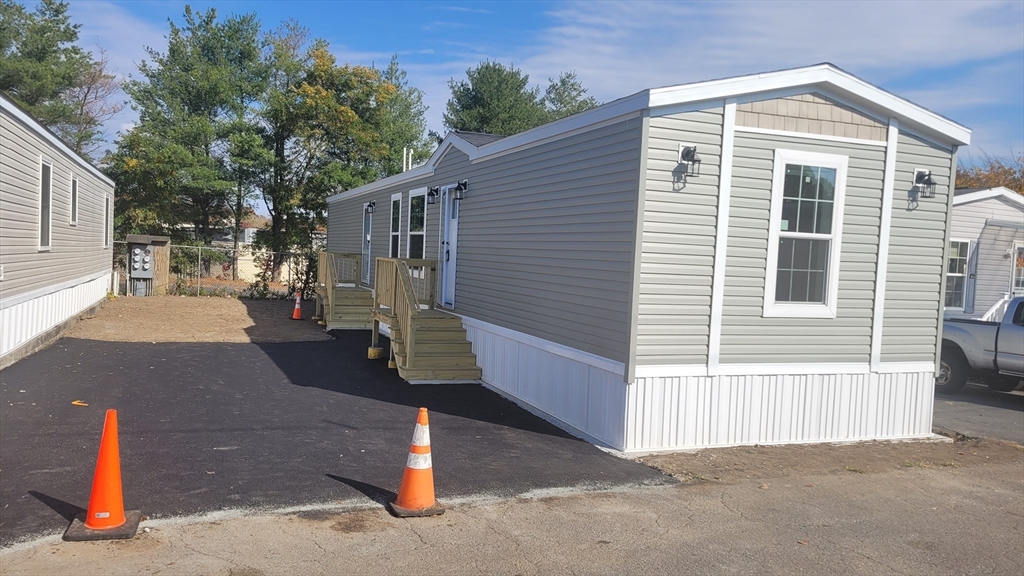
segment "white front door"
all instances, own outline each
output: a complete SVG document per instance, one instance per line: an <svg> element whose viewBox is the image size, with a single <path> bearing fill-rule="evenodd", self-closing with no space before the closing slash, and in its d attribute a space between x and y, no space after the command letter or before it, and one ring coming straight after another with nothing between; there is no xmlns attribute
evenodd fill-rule
<svg viewBox="0 0 1024 576"><path fill-rule="evenodd" d="M370 266L371 242L372 214L367 211L367 205L363 206L363 223L361 255L361 282L369 286L370 280Z"/></svg>
<svg viewBox="0 0 1024 576"><path fill-rule="evenodd" d="M452 198L447 187L441 190L442 222L439 252L439 259L441 271L441 303L444 307L453 308L455 299L456 265L458 230L459 202Z"/></svg>

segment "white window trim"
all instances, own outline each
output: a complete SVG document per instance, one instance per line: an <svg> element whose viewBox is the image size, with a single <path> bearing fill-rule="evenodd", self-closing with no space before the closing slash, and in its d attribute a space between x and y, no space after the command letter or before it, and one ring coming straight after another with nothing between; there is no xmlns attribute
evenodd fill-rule
<svg viewBox="0 0 1024 576"><path fill-rule="evenodd" d="M411 245L410 238L414 234L411 230L411 220L412 198L422 196L424 197L424 215L423 231L414 233L418 235L422 234L424 243L423 248L424 246L422 258L426 258L427 210L427 203L426 198L427 188L423 188L409 191L409 199L407 211L406 257L411 259L410 250Z"/></svg>
<svg viewBox="0 0 1024 576"><path fill-rule="evenodd" d="M71 183L69 189L69 225L74 226L78 226L78 217L79 205L81 200L80 193L79 178L72 172L71 179Z"/></svg>
<svg viewBox="0 0 1024 576"><path fill-rule="evenodd" d="M1018 294L1014 287L1014 275L1016 271L1016 261L1017 251L1023 247L1024 247L1024 242L1014 241L1011 246L1010 263L1010 280L1008 288L1008 293L1011 297L1020 295L1024 295L1024 294Z"/></svg>
<svg viewBox="0 0 1024 576"><path fill-rule="evenodd" d="M53 163L40 155L39 178L40 192L37 205L37 214L38 212L36 236L38 247L38 251L50 251L52 247L52 240L53 222L52 218L53 210L53 188L54 172ZM48 225L47 229L48 233L47 242L45 245L39 242L42 230L42 218L44 217L42 205L43 192L42 187L42 172L44 166L48 166L50 171L49 186L49 212L45 215L48 219Z"/></svg>
<svg viewBox="0 0 1024 576"><path fill-rule="evenodd" d="M956 242L968 244L968 251L967 260L965 264L965 271L963 275L964 281L964 287L963 302L966 303L967 299L967 280L970 273L971 257L971 253L973 242L969 239L951 237L949 240L950 243ZM948 272L949 256L943 264L943 274L942 281L944 285L950 273ZM964 311L966 306L954 307L944 306L944 310L953 311Z"/></svg>
<svg viewBox="0 0 1024 576"><path fill-rule="evenodd" d="M401 258L401 246L399 245L396 250L396 254L392 255L391 250L393 239L396 237L400 238L401 234L402 198L402 193L396 193L391 195L391 201L389 205L389 237L388 252L390 258ZM398 230L393 229L395 221L393 216L394 208L394 203L396 200L399 202L398 211L399 216L398 221Z"/></svg>
<svg viewBox="0 0 1024 576"><path fill-rule="evenodd" d="M824 318L837 318L839 268L848 160L847 156L782 149L776 149L774 158L769 225L768 252L766 269L763 317ZM836 170L836 187L834 193L831 242L826 283L826 303L775 303L775 292L777 277L778 251L785 171L786 164L796 164L832 168ZM802 237L814 238L809 233ZM826 238L825 234L817 237Z"/></svg>

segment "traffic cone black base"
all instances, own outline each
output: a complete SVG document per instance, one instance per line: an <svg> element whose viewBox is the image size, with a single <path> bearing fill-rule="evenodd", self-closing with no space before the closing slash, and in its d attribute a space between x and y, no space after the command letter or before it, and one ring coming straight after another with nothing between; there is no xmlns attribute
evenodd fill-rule
<svg viewBox="0 0 1024 576"><path fill-rule="evenodd" d="M117 539L130 539L135 536L143 516L141 510L127 510L125 514L126 521L119 526L103 529L90 529L84 525L85 513L81 514L75 518L64 534L63 541L91 541Z"/></svg>

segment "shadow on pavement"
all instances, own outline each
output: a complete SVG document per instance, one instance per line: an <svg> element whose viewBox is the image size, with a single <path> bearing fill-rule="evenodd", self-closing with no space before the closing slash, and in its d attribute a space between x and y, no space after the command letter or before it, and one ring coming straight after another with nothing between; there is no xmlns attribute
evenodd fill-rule
<svg viewBox="0 0 1024 576"><path fill-rule="evenodd" d="M394 501L398 496L395 492L367 483L352 479L328 473L324 476L347 485L374 501L385 506L388 502Z"/></svg>
<svg viewBox="0 0 1024 576"><path fill-rule="evenodd" d="M477 384L410 385L399 376L397 370L387 368L387 360L370 360L366 358L370 340L370 332L365 330L353 331L331 331L334 341L306 342L255 343L284 374L293 385L317 388L329 391L412 408L424 407L428 410L561 438L582 441L544 420L534 416L493 392ZM343 422L325 420L323 422L347 429L356 429ZM391 345L383 335L380 340L383 347ZM410 432L414 420L409 420Z"/></svg>
<svg viewBox="0 0 1024 576"><path fill-rule="evenodd" d="M87 513L85 509L78 506L33 490L27 490L29 494L59 514L68 522L72 522L76 516Z"/></svg>
<svg viewBox="0 0 1024 576"><path fill-rule="evenodd" d="M936 393L937 397L945 400L962 402L991 407L1024 412L1024 394L1009 392L999 392L991 389L981 384L969 384L958 393L950 394Z"/></svg>

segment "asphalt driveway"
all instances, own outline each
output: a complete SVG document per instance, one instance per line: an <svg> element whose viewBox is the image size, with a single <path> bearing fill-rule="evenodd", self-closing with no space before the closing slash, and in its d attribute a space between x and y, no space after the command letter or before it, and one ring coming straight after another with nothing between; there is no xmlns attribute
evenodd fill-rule
<svg viewBox="0 0 1024 576"><path fill-rule="evenodd" d="M127 343L66 338L0 372L0 546L43 533L59 532L86 506L105 409L118 409L125 504L156 518L231 508L271 508L346 500L361 493L379 501L392 497L401 478L418 406L429 408L434 469L438 498L478 495L510 496L544 488L668 483L672 480L653 469L606 454L478 385L409 386L381 361L366 361L369 332L342 332L332 341L269 343ZM70 404L74 399L88 404L87 408Z"/></svg>
<svg viewBox="0 0 1024 576"><path fill-rule="evenodd" d="M1024 444L1024 391L1004 392L997 392L982 384L968 383L958 394L936 394L934 405L934 426L975 438L995 438Z"/></svg>

